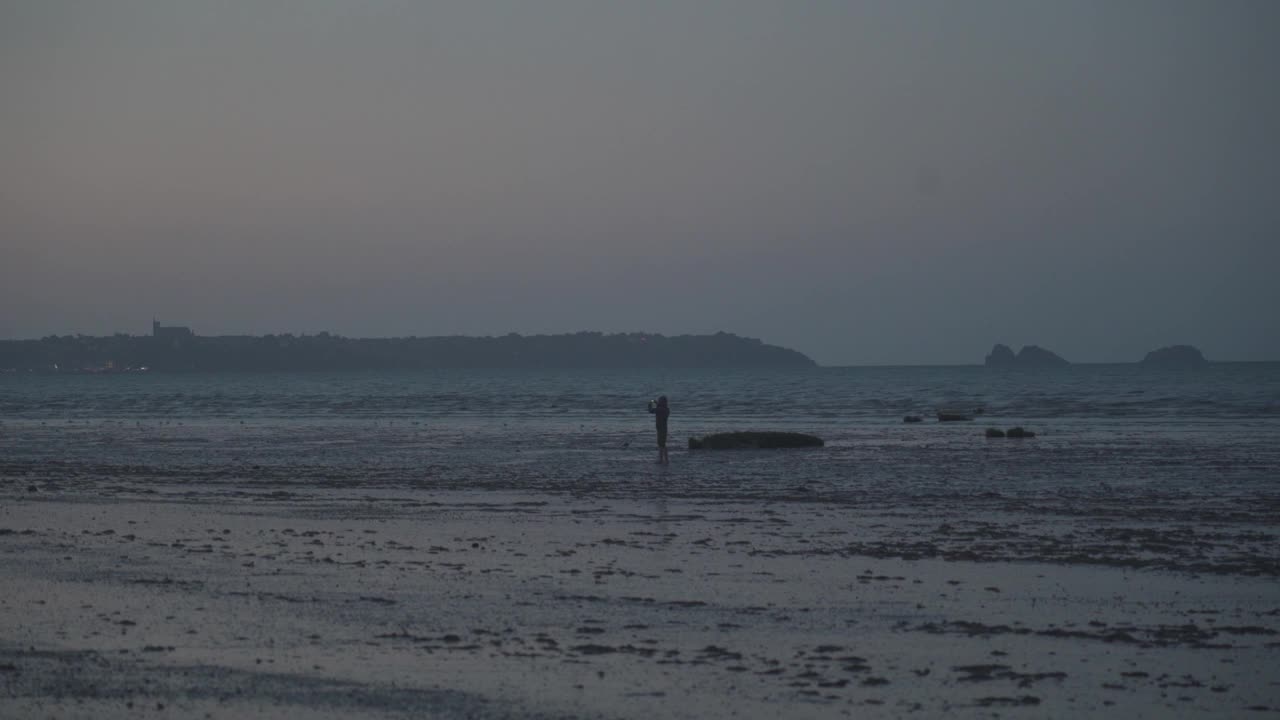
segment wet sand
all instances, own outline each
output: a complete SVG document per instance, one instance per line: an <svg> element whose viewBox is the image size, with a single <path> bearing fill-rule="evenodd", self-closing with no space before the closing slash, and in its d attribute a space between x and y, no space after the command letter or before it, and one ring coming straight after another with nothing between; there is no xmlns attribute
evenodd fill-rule
<svg viewBox="0 0 1280 720"><path fill-rule="evenodd" d="M1280 715L1280 559L1274 527L1210 527L1010 512L923 512L790 501L716 500L417 490L282 490L247 482L201 493L180 485L118 483L107 491L9 477L0 491L0 717L594 717L609 718L824 717L1244 717Z"/></svg>

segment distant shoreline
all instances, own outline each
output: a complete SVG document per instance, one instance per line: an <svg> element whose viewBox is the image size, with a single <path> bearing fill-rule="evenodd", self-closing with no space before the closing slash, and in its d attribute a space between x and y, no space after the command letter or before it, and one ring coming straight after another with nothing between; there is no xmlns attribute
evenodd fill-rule
<svg viewBox="0 0 1280 720"><path fill-rule="evenodd" d="M898 364L782 366L605 366L553 366L531 367L497 366L458 367L450 366L429 367L273 368L185 369L127 369L121 370L97 368L56 370L0 368L0 378L15 376L215 375L317 373L440 372L496 371L539 373L568 371L590 373L605 372L660 371L749 371L755 370L796 371L893 371L970 369L996 377L1007 374L1031 376L1070 372L1075 368L1092 370L1108 368L1141 369L1147 374L1195 374L1196 369L1144 367L1141 362L1113 362L1109 363L1074 363L1068 368L1025 368L994 370L978 364ZM1280 366L1280 360L1257 361L1210 361L1210 367L1265 366Z"/></svg>
<svg viewBox="0 0 1280 720"><path fill-rule="evenodd" d="M198 336L189 329L156 325L152 336L51 336L37 340L0 341L0 369L15 371L106 373L153 371L404 370L484 368L570 369L781 368L817 367L817 362L795 350L724 332L707 335L667 336L655 333L617 333L584 332L556 335L467 337L457 336L352 339L334 335Z"/></svg>
<svg viewBox="0 0 1280 720"><path fill-rule="evenodd" d="M592 331L552 335L448 336L349 338L329 333L201 336L184 327L162 326L155 322L152 335L51 335L37 339L0 339L0 374L119 374L142 371L171 372L480 369L586 370L595 369L817 369L984 368L994 371L1035 372L1081 366L1098 368L1144 366L1144 361L1073 362L1059 367L990 367L978 362L821 364L800 351L729 333L672 336L640 332L606 334ZM1262 365L1278 363L1280 359L1252 360L1214 360L1206 365Z"/></svg>

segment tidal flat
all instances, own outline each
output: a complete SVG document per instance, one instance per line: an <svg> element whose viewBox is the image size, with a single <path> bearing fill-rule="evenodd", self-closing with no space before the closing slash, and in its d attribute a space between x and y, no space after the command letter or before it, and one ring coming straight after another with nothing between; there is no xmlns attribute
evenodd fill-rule
<svg viewBox="0 0 1280 720"><path fill-rule="evenodd" d="M834 506L791 500L607 497L552 493L277 488L248 479L198 491L184 483L82 485L48 474L34 485L9 475L0 496L0 717L439 717L443 718L990 717L1222 717L1280 715L1280 594L1275 533L1231 523L1222 528L1047 515L1030 508L961 509Z"/></svg>

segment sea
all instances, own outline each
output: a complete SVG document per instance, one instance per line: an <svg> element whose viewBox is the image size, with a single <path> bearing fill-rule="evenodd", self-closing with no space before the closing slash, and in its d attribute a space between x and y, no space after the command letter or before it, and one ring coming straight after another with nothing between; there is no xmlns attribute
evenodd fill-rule
<svg viewBox="0 0 1280 720"><path fill-rule="evenodd" d="M882 508L1036 503L1057 512L1146 507L1197 518L1206 514L1272 524L1280 512L1280 363L1216 363L1199 370L1155 370L1137 365L1079 365L1058 369L1000 371L981 367L835 367L753 370L470 370L238 373L0 374L0 478L37 477L84 487L115 482L185 484L191 488L256 483L287 489L314 488L462 490L799 502ZM818 434L826 446L806 450L687 451L687 437L736 430L782 430ZM653 418L645 408L659 394L670 397L672 463L657 466ZM982 410L971 422L937 422L938 409ZM986 428L1033 430L1034 439L986 438ZM906 415L920 415L924 422L904 423Z"/></svg>

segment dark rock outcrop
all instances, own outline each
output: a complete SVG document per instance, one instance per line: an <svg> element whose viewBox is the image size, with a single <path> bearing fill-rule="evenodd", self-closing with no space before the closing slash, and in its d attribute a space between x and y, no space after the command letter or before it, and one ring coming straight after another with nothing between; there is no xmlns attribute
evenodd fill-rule
<svg viewBox="0 0 1280 720"><path fill-rule="evenodd" d="M760 449L821 447L825 444L822 439L812 435L792 432L733 432L708 435L701 438L689 438L689 450L706 449Z"/></svg>
<svg viewBox="0 0 1280 720"><path fill-rule="evenodd" d="M1032 438L1036 437L1036 433L1025 429L1019 426L1010 429L1007 431L992 427L985 430L985 438L1012 438L1017 439Z"/></svg>
<svg viewBox="0 0 1280 720"><path fill-rule="evenodd" d="M1174 345L1160 348L1147 353L1141 363L1145 366L1182 369L1199 368L1207 366L1208 362L1199 349L1189 345Z"/></svg>
<svg viewBox="0 0 1280 720"><path fill-rule="evenodd" d="M1035 345L1030 345L1022 347L1017 356L1017 366L1022 367L1059 367L1069 365L1067 361L1053 352Z"/></svg>
<svg viewBox="0 0 1280 720"><path fill-rule="evenodd" d="M1009 346L1002 344L996 344L992 349L990 353L986 356L984 364L988 367L1013 367L1016 363L1016 356Z"/></svg>
<svg viewBox="0 0 1280 720"><path fill-rule="evenodd" d="M1061 367L1070 364L1066 360L1051 351L1035 345L1025 346L1015 355L1008 346L997 343L986 357L984 363L987 367L1004 368L1026 368Z"/></svg>

